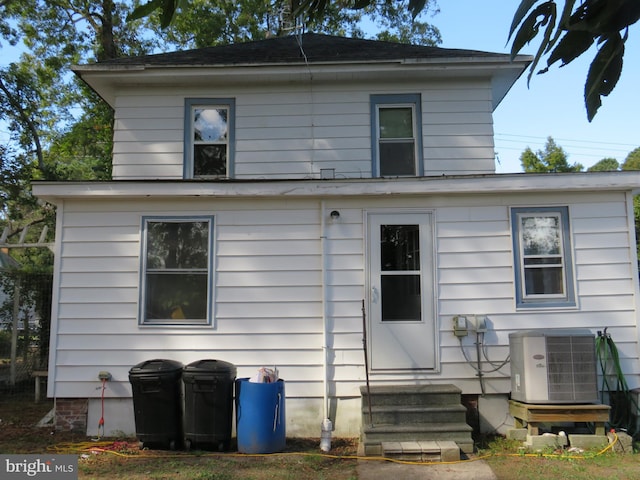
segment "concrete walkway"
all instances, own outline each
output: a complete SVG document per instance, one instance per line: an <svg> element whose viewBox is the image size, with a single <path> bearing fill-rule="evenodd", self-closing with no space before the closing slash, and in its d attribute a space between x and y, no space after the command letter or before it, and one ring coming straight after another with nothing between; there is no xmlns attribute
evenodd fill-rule
<svg viewBox="0 0 640 480"><path fill-rule="evenodd" d="M357 467L358 480L387 480L391 479L402 480L497 480L497 478L487 463L482 460L470 461L448 464L427 463L418 465L411 465L379 460L359 460Z"/></svg>

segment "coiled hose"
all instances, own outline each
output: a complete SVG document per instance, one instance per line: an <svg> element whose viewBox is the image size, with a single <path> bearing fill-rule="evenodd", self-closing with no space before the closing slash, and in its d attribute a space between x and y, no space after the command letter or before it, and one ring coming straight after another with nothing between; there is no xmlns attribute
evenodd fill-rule
<svg viewBox="0 0 640 480"><path fill-rule="evenodd" d="M637 425L639 410L636 396L629 389L620 364L620 358L617 348L606 327L603 332L598 330L596 340L596 353L602 373L601 403L605 404L607 399L612 408L609 424L611 428L625 431L637 441L640 437Z"/></svg>

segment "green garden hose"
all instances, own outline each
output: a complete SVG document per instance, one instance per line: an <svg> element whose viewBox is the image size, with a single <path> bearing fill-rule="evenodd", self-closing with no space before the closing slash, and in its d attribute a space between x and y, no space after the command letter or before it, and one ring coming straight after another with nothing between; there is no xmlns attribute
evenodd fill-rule
<svg viewBox="0 0 640 480"><path fill-rule="evenodd" d="M596 340L596 353L602 373L601 403L605 404L607 399L612 408L609 424L611 428L624 431L636 440L640 440L637 425L637 418L639 411L637 400L635 396L629 389L624 375L621 368L618 350L606 327L603 332L598 330ZM608 398L604 399L606 394Z"/></svg>

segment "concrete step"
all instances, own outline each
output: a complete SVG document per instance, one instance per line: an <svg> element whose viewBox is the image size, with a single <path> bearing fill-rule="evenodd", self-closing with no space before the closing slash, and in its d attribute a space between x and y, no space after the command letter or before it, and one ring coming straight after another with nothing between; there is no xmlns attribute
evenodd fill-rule
<svg viewBox="0 0 640 480"><path fill-rule="evenodd" d="M382 457L405 461L422 462L454 462L460 460L460 449L456 443L452 441L414 441L410 442L381 442Z"/></svg>
<svg viewBox="0 0 640 480"><path fill-rule="evenodd" d="M386 425L363 426L361 437L361 442L365 448L365 452L369 455L379 455L382 453L381 448L381 444L385 442L437 441L453 441L466 453L473 453L472 428L465 423L430 423L428 424Z"/></svg>
<svg viewBox="0 0 640 480"><path fill-rule="evenodd" d="M453 404L449 405L430 406L380 405L372 406L371 411L371 419L374 425L385 424L443 423L447 422L456 423L466 421L466 408L460 404ZM362 412L362 424L367 425L371 423L369 415L368 405L363 405Z"/></svg>
<svg viewBox="0 0 640 480"><path fill-rule="evenodd" d="M453 385L377 385L368 387L361 385L360 390L362 398L362 405L367 407L369 395L370 395L372 406L393 405L400 405L431 406L453 404L460 404L461 396L461 390L457 387Z"/></svg>
<svg viewBox="0 0 640 480"><path fill-rule="evenodd" d="M461 390L454 385L376 385L368 387L361 386L362 404L361 446L365 455L383 455L383 444L389 444L387 450L395 455L420 457L420 461L429 457L436 458L436 453L428 449L423 452L423 447L436 448L431 444L425 443L418 453L415 442L452 442L465 453L473 453L472 427L466 423L466 409L461 403ZM371 422L369 414L369 399L371 404ZM417 451L408 452L409 447Z"/></svg>

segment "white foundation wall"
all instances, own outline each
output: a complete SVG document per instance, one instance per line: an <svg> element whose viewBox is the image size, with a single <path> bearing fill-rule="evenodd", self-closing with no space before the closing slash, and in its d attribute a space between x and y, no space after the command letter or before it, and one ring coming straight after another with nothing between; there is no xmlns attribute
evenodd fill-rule
<svg viewBox="0 0 640 480"><path fill-rule="evenodd" d="M100 399L90 399L88 404L87 425L86 436L91 437L105 436L110 437L136 437L135 417L132 398L113 398L104 401L104 416L102 409L102 403ZM286 435L292 437L320 437L323 418L322 411L322 401L318 399L291 399L287 398L285 402L286 429ZM334 428L332 436L349 438L358 437L360 433L360 399L339 399L332 401L333 408L332 421ZM235 407L232 412L232 436L236 435ZM104 418L104 430L98 428L100 418ZM214 431L219 434L219 429Z"/></svg>

